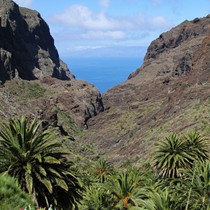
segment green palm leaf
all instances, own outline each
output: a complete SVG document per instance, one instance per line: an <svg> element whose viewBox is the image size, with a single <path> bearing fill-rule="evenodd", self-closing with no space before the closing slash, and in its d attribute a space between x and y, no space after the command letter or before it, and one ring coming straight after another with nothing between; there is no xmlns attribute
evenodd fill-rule
<svg viewBox="0 0 210 210"><path fill-rule="evenodd" d="M54 164L61 164L61 163L57 158L50 156L46 156L48 157L44 157L44 161L45 163Z"/></svg>
<svg viewBox="0 0 210 210"><path fill-rule="evenodd" d="M33 198L36 197L37 203L43 206L46 206L51 203L56 207L60 208L72 209L73 206L77 207L77 202L81 197L81 188L78 179L71 173L70 169L72 162L66 160L66 156L67 154L63 148L61 143L62 137L58 137L57 133L52 129L42 129L42 123L36 119L32 121L24 117L20 117L16 120L10 119L8 124L4 123L0 123L0 172L7 173L16 179L22 189L29 192ZM61 199L65 197L65 201Z"/></svg>
<svg viewBox="0 0 210 210"><path fill-rule="evenodd" d="M39 173L43 176L45 176L43 177L47 176L47 172L46 171L42 166L38 166Z"/></svg>
<svg viewBox="0 0 210 210"><path fill-rule="evenodd" d="M56 184L60 187L67 191L69 190L67 189L69 189L67 184L66 183L63 179L55 178Z"/></svg>
<svg viewBox="0 0 210 210"><path fill-rule="evenodd" d="M158 143L157 144L157 149L155 157L154 156L155 161L154 165L158 172L160 176L165 177L172 177L172 178L180 176L179 171L178 169L183 168L191 168L193 163L195 159L195 157L190 153L185 141L183 141L177 134L173 134L169 136L165 139L165 140Z"/></svg>
<svg viewBox="0 0 210 210"><path fill-rule="evenodd" d="M38 174L36 174L37 179L44 185L50 194L52 194L53 190L53 187L51 183L47 178L43 177L42 177Z"/></svg>
<svg viewBox="0 0 210 210"><path fill-rule="evenodd" d="M57 171L52 168L48 168L49 173L50 172L57 177L61 178L63 176L59 175L61 174L57 172L59 171Z"/></svg>
<svg viewBox="0 0 210 210"><path fill-rule="evenodd" d="M33 179L30 173L26 172L25 175L26 187L30 195L31 193L32 195L33 187Z"/></svg>

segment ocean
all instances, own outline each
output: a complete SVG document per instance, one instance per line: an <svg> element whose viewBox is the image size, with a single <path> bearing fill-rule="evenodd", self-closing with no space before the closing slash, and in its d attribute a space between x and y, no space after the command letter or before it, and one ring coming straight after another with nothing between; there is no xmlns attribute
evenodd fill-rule
<svg viewBox="0 0 210 210"><path fill-rule="evenodd" d="M134 57L132 58L62 58L63 61L67 64L69 69L75 76L77 80L85 80L88 82L93 84L102 94L112 87L126 80L127 80L128 76L143 64L143 59L141 58Z"/></svg>

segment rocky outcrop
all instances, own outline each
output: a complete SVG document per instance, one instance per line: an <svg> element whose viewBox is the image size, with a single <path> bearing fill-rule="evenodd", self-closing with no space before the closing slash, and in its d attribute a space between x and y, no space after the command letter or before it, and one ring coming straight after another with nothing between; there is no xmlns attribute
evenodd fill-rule
<svg viewBox="0 0 210 210"><path fill-rule="evenodd" d="M11 0L0 0L0 99L1 103L0 110L0 120L21 115L25 115L31 117L37 117L43 120L45 124L59 128L62 134L74 133L73 128L76 130L84 126L87 127L87 121L91 118L104 110L102 99L99 91L93 85L86 82L76 80L74 76L60 59L57 51L54 45L54 41L50 33L47 23L43 20L38 12L25 8L20 7Z"/></svg>
<svg viewBox="0 0 210 210"><path fill-rule="evenodd" d="M202 19L196 18L191 21L185 21L181 24L171 30L171 31L161 34L158 39L157 39L151 43L146 54L145 59L146 60L150 58L155 58L159 54L170 49L176 48L184 42L191 40L193 40L197 37L205 36L209 34L210 34L210 29L209 20L210 16L205 17L207 18L200 18Z"/></svg>
<svg viewBox="0 0 210 210"><path fill-rule="evenodd" d="M160 35L158 39L154 40L149 47L144 59L143 65L135 72L130 75L128 80L121 84L114 87L103 95L103 99L105 110L106 111L89 120L90 128L82 140L88 144L93 143L100 154L119 164L125 161L137 162L151 157L150 151L152 151L155 142L163 138L171 132L187 132L190 130L195 129L208 136L210 127L209 120L209 103L210 97L209 93L210 87L210 16L203 18L197 18L192 21L186 21L167 32Z"/></svg>
<svg viewBox="0 0 210 210"><path fill-rule="evenodd" d="M73 80L60 80L50 77L46 77L41 80L26 81L28 80L13 80L7 81L2 85L0 87L0 99L1 103L0 108L0 120L11 118L9 117L15 118L22 115L32 118L37 118L43 121L45 125L47 125L58 128L62 134L68 135L72 135L80 130L88 127L88 120L97 115L104 110L103 103L100 93L93 85L86 82L87 81Z"/></svg>
<svg viewBox="0 0 210 210"><path fill-rule="evenodd" d="M45 21L43 20L38 12L25 8L17 7L19 6L10 0L0 0L0 80L4 82L4 81L15 78L19 78L27 80L41 79L47 76L51 76L60 79L64 80L68 80L73 79L74 76L70 73L67 67L59 58L58 53L54 45L54 41L51 35L50 36L49 28Z"/></svg>
<svg viewBox="0 0 210 210"><path fill-rule="evenodd" d="M172 74L174 76L179 76L187 73L191 70L192 66L192 58L193 60L192 54L197 52L194 50L201 44L204 38L210 34L210 15L208 15L204 18L196 18L191 21L185 21L179 25L167 32L161 34L158 39L154 40L150 45L145 56L143 66L129 76L129 79L139 74L142 68L152 63L154 59L161 59L164 63L164 56L168 61L169 65L162 68L161 71L159 69L158 75ZM174 65L176 61L177 65Z"/></svg>

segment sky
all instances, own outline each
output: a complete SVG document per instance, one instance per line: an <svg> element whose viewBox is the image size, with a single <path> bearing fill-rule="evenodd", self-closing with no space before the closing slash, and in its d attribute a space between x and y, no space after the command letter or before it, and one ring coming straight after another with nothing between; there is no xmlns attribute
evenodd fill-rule
<svg viewBox="0 0 210 210"><path fill-rule="evenodd" d="M179 24L185 20L191 20L197 17L204 17L210 14L210 0L123 0L13 0L21 6L37 10L48 24L56 46L61 57L143 57L149 44L162 33L167 31Z"/></svg>

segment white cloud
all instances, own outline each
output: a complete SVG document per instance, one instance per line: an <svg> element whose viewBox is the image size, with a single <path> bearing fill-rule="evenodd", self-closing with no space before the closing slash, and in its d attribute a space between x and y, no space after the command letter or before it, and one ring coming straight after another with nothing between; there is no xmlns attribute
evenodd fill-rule
<svg viewBox="0 0 210 210"><path fill-rule="evenodd" d="M14 0L14 2L16 2L19 6L28 7L32 5L32 0Z"/></svg>
<svg viewBox="0 0 210 210"><path fill-rule="evenodd" d="M161 4L161 0L152 0L152 4L155 6L159 6Z"/></svg>
<svg viewBox="0 0 210 210"><path fill-rule="evenodd" d="M51 17L51 22L65 24L73 26L82 28L88 30L109 30L117 31L122 30L126 31L127 30L152 30L156 29L163 28L163 29L168 28L172 25L165 17L161 16L149 17L142 14L138 14L131 16L119 17L111 16L113 17L107 16L104 12L100 12L95 14L87 7L83 5L75 4L66 9L65 11L60 14L56 14Z"/></svg>
<svg viewBox="0 0 210 210"><path fill-rule="evenodd" d="M132 21L135 22L136 27L139 27L139 29L149 32L150 31L168 30L169 29L173 26L172 22L167 19L163 16L154 16L150 17L143 14L139 14L134 17Z"/></svg>
<svg viewBox="0 0 210 210"><path fill-rule="evenodd" d="M71 47L69 50L74 50L78 51L85 50L94 50L98 49L103 48L103 46L97 45L92 45L94 46L90 45L84 45L80 46L76 46L72 49Z"/></svg>
<svg viewBox="0 0 210 210"><path fill-rule="evenodd" d="M88 32L81 35L82 38L87 39L100 39L98 40L105 39L122 39L126 37L126 33L122 31L88 31Z"/></svg>
<svg viewBox="0 0 210 210"><path fill-rule="evenodd" d="M93 30L84 31L72 33L74 32L67 30L63 30L61 31L55 32L53 36L56 37L57 40L62 41L75 40L73 41L90 40L95 40L93 41L100 40L104 41L107 40L124 40L128 35L126 32L118 30L114 31Z"/></svg>
<svg viewBox="0 0 210 210"><path fill-rule="evenodd" d="M120 20L116 18L109 17L107 16L102 12L95 14L87 7L82 5L75 4L66 9L65 11L60 14L55 14L57 15L52 16L51 20L55 22L71 25L75 26L79 26L90 30L116 30L120 29L124 27L131 27L132 25L131 23L125 20Z"/></svg>
<svg viewBox="0 0 210 210"><path fill-rule="evenodd" d="M162 27L165 28L163 27L167 28L171 26L171 22L170 24L169 21L168 21L162 16L157 16L153 18L152 17L151 21L150 21L153 26L158 27Z"/></svg>
<svg viewBox="0 0 210 210"><path fill-rule="evenodd" d="M160 34L163 30L167 30L172 27L172 23L163 16L149 16L142 13L137 14L133 14L125 16L111 16L106 13L105 6L108 6L108 0L106 4L104 0L103 6L99 12L94 12L88 7L84 5L76 4L72 5L68 8L66 8L63 12L52 15L47 21L52 25L51 30L53 32L53 35L61 46L71 46L71 50L79 53L84 50L95 51L100 52L106 49L106 46L114 46L112 45L121 46L143 46L147 45ZM66 53L70 52L68 50ZM53 28L56 30L52 30Z"/></svg>
<svg viewBox="0 0 210 210"><path fill-rule="evenodd" d="M109 0L100 0L101 2L102 7L104 8L108 8L109 4Z"/></svg>

